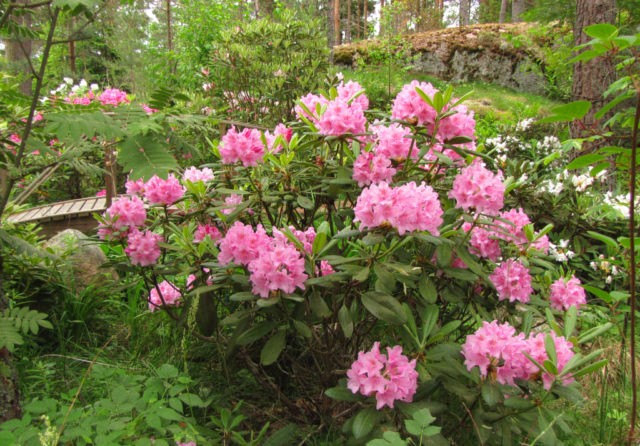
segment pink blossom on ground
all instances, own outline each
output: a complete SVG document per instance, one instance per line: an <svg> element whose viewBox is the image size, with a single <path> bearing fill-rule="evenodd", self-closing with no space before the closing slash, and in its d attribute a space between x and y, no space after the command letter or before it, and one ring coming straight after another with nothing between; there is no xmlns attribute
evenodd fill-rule
<svg viewBox="0 0 640 446"><path fill-rule="evenodd" d="M233 127L222 137L222 141L219 147L219 151L223 162L228 164L232 164L240 161L245 167L256 166L263 158L265 154L265 148L259 130L246 128L239 132Z"/></svg>
<svg viewBox="0 0 640 446"><path fill-rule="evenodd" d="M456 206L467 211L473 209L477 212L493 215L497 215L504 204L505 187L502 181L502 175L500 172L496 174L485 168L483 163L479 162L475 162L461 170L454 180L452 188L448 196L456 200Z"/></svg>
<svg viewBox="0 0 640 446"><path fill-rule="evenodd" d="M508 300L511 302L518 301L524 303L529 302L533 289L531 285L532 278L527 267L517 260L509 259L496 268L489 277L490 280L496 289L498 293L499 300Z"/></svg>
<svg viewBox="0 0 640 446"><path fill-rule="evenodd" d="M185 170L183 176L183 180L188 181L194 183L201 181L205 183L210 181L214 179L214 175L212 170L210 168L206 167L202 169L199 169L193 166L192 166Z"/></svg>
<svg viewBox="0 0 640 446"><path fill-rule="evenodd" d="M134 228L129 234L127 238L127 246L125 249L125 253L129 256L130 260L133 265L147 266L155 264L160 256L161 252L159 245L159 243L163 241L163 237L150 231L146 231L142 232Z"/></svg>
<svg viewBox="0 0 640 446"><path fill-rule="evenodd" d="M579 279L574 276L568 279L560 278L553 283L550 288L550 303L552 308L558 310L567 310L572 306L579 308L586 303L586 293Z"/></svg>
<svg viewBox="0 0 640 446"><path fill-rule="evenodd" d="M171 205L183 197L186 189L181 185L179 180L175 178L173 174L169 174L166 180L165 180L155 175L145 184L143 195L152 204L157 204L169 206Z"/></svg>
<svg viewBox="0 0 640 446"><path fill-rule="evenodd" d="M415 146L414 141L411 137L411 132L408 128L397 123L393 123L388 126L380 125L375 125L371 127L375 142L374 151L377 154L398 162L402 162L408 158L417 159L419 149Z"/></svg>
<svg viewBox="0 0 640 446"><path fill-rule="evenodd" d="M261 252L267 250L271 244L271 239L266 233L263 227L260 225L254 230L250 225L246 225L241 222L236 221L229 229L221 240L219 245L220 251L217 259L222 266L233 262L238 264L247 265L259 256Z"/></svg>
<svg viewBox="0 0 640 446"><path fill-rule="evenodd" d="M141 104L142 109L148 114L152 114L157 112L160 110L153 108L152 108L146 104Z"/></svg>
<svg viewBox="0 0 640 446"><path fill-rule="evenodd" d="M365 396L376 396L376 407L379 411L386 405L393 409L395 401L411 402L416 391L418 374L415 369L416 365L416 359L409 361L407 357L403 355L401 346L387 347L387 355L381 354L379 342L375 342L371 350L367 352L359 351L358 359L354 361L347 373L347 387L354 393L360 393Z"/></svg>
<svg viewBox="0 0 640 446"><path fill-rule="evenodd" d="M100 95L98 99L103 105L108 105L117 106L123 103L129 103L130 101L127 97L126 92L116 89L108 88L103 91Z"/></svg>
<svg viewBox="0 0 640 446"><path fill-rule="evenodd" d="M193 238L194 243L199 243L203 241L208 236L213 242L217 242L222 237L221 233L217 227L213 225L207 224L199 224L194 234L194 240Z"/></svg>
<svg viewBox="0 0 640 446"><path fill-rule="evenodd" d="M300 105L296 105L294 109L297 118L300 119L304 117L312 122L317 124L319 116L323 113L321 109L329 102L324 96L322 96L310 93L303 97L299 101L307 108L311 115Z"/></svg>
<svg viewBox="0 0 640 446"><path fill-rule="evenodd" d="M151 289L148 300L149 310L153 312L160 307L164 305L169 306L174 306L179 305L182 295L179 289L172 283L166 280Z"/></svg>
<svg viewBox="0 0 640 446"><path fill-rule="evenodd" d="M388 157L370 152L363 151L358 156L354 162L353 167L353 172L352 177L358 184L360 188L370 184L376 184L382 182L391 182L397 170L392 165L391 161Z"/></svg>
<svg viewBox="0 0 640 446"><path fill-rule="evenodd" d="M114 228L119 230L125 227L133 228L144 225L147 215L144 204L141 199L136 196L120 196L114 200L105 213L109 218Z"/></svg>
<svg viewBox="0 0 640 446"><path fill-rule="evenodd" d="M364 93L364 89L358 82L354 81L348 81L347 83L341 82L336 88L338 95L338 97L347 101L352 100L353 103L358 103L360 107L363 111L369 109L369 101L367 97ZM361 91L362 93L358 95ZM354 96L359 95L356 97Z"/></svg>
<svg viewBox="0 0 640 446"><path fill-rule="evenodd" d="M305 272L305 263L304 259L294 245L290 243L285 243L273 239L272 243L266 246L260 251L255 259L249 262L248 269L250 272L250 280L252 284L252 292L264 298L268 298L272 291L282 291L288 294L293 293L296 288L304 290L304 283L308 277Z"/></svg>
<svg viewBox="0 0 640 446"><path fill-rule="evenodd" d="M337 98L328 103L324 112L318 122L319 133L328 136L340 136L348 134L361 134L365 133L366 119L362 108L359 103L355 102L349 105L344 99Z"/></svg>
<svg viewBox="0 0 640 446"><path fill-rule="evenodd" d="M406 84L398 94L394 100L392 108L392 119L396 119L406 121L417 121L416 123L420 125L426 126L431 129L435 122L436 110L424 101L415 89L420 88L427 96L432 98L438 90L429 83L421 82L414 80L410 84Z"/></svg>

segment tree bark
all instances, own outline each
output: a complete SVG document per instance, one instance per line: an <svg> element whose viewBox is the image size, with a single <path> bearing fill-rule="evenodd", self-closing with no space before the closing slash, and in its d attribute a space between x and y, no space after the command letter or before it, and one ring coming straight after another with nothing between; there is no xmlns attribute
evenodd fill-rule
<svg viewBox="0 0 640 446"><path fill-rule="evenodd" d="M471 2L471 0L460 0L459 13L459 26L464 26L470 24Z"/></svg>
<svg viewBox="0 0 640 446"><path fill-rule="evenodd" d="M352 4L352 0L347 0L347 14L345 30L345 38L346 42L351 42L352 40L351 36L352 14L351 8Z"/></svg>
<svg viewBox="0 0 640 446"><path fill-rule="evenodd" d="M512 0L512 22L519 22L523 21L522 17L521 17L523 13L527 11L531 6L531 2L528 0Z"/></svg>
<svg viewBox="0 0 640 446"><path fill-rule="evenodd" d="M606 89L616 78L615 66L612 59L605 57L599 57L586 62L578 62L573 65L572 101L583 100L590 101L592 105L591 111L582 119L571 123L571 137L576 138L585 137L599 132L599 122L595 119L594 114L604 103L603 94ZM615 23L616 15L616 5L615 0L576 0L576 22L574 28L574 45L582 45L591 39L582 31L589 25L600 23ZM598 146L591 145L590 150Z"/></svg>
<svg viewBox="0 0 640 446"><path fill-rule="evenodd" d="M508 4L508 0L502 0L500 9L499 18L499 23L504 23L506 19L507 10Z"/></svg>
<svg viewBox="0 0 640 446"><path fill-rule="evenodd" d="M340 0L333 0L334 4L333 5L333 23L334 41L334 45L341 45L341 37L340 14Z"/></svg>

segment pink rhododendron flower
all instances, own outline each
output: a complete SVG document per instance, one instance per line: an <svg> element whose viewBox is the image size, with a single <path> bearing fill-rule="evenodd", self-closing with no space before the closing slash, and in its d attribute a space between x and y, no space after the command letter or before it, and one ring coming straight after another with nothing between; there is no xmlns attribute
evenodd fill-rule
<svg viewBox="0 0 640 446"><path fill-rule="evenodd" d="M465 358L465 365L470 372L476 366L479 368L481 376L486 377L489 373L491 368L494 372L498 368L502 359L505 364L510 357L508 356L509 350L507 354L502 354L510 342L515 335L515 329L508 323L500 324L495 320L491 322L483 321L482 327L478 328L474 334L468 335L465 342L462 346L462 354Z"/></svg>
<svg viewBox="0 0 640 446"><path fill-rule="evenodd" d="M206 167L202 169L198 169L192 166L185 170L183 176L183 180L188 181L195 183L201 181L205 183L214 179L214 175L211 169Z"/></svg>
<svg viewBox="0 0 640 446"><path fill-rule="evenodd" d="M369 109L369 101L367 97L364 93L364 89L358 82L354 81L348 81L347 83L341 82L336 88L338 94L338 98L348 101L352 100L353 103L357 103L363 111ZM360 94L358 93L363 92Z"/></svg>
<svg viewBox="0 0 640 446"><path fill-rule="evenodd" d="M98 197L105 197L106 195L106 189L102 189L96 193L95 196Z"/></svg>
<svg viewBox="0 0 640 446"><path fill-rule="evenodd" d="M118 230L124 227L134 228L135 227L143 226L146 220L147 216L144 204L141 199L136 196L122 196L115 199L107 210L106 213L110 218L113 227Z"/></svg>
<svg viewBox="0 0 640 446"><path fill-rule="evenodd" d="M358 199L354 208L355 220L361 222L361 228L373 228L387 224L397 229L400 235L412 231L427 231L434 235L439 235L439 226L443 223L442 216L443 212L437 195L432 188L423 183L419 187L413 182L392 189L385 181L364 189Z"/></svg>
<svg viewBox="0 0 640 446"><path fill-rule="evenodd" d="M394 100L392 108L392 119L404 120L409 122L416 121L417 124L425 126L431 129L435 122L436 110L424 101L417 92L415 88L420 88L427 96L432 98L438 90L429 83L414 81L409 84L405 85Z"/></svg>
<svg viewBox="0 0 640 446"><path fill-rule="evenodd" d="M470 252L481 257L490 259L495 262L502 254L499 241L492 231L487 230L480 226L472 226L471 223L464 223L462 229L467 232L471 231L470 243L471 247Z"/></svg>
<svg viewBox="0 0 640 446"><path fill-rule="evenodd" d="M319 276L326 276L335 273L335 270L329 262L325 260L320 260Z"/></svg>
<svg viewBox="0 0 640 446"><path fill-rule="evenodd" d="M509 259L496 268L489 277L490 280L498 292L499 301L508 299L511 302L518 301L524 303L529 302L533 289L531 285L532 279L528 269L518 260Z"/></svg>
<svg viewBox="0 0 640 446"><path fill-rule="evenodd" d="M324 112L320 117L318 123L319 133L328 136L341 136L347 134L361 134L365 133L366 119L364 115L363 110L359 103L355 102L349 105L345 100L338 98L328 103Z"/></svg>
<svg viewBox="0 0 640 446"><path fill-rule="evenodd" d="M252 292L264 298L268 298L271 291L276 291L280 290L288 294L293 293L297 287L304 290L304 283L308 277L305 272L305 263L304 259L294 245L288 242L284 243L273 238L271 243L267 245L259 252L257 257L248 263L248 269L250 272L250 280L252 284Z"/></svg>
<svg viewBox="0 0 640 446"><path fill-rule="evenodd" d="M462 105L458 105L453 110L455 113L444 118L440 121L436 135L439 141L443 143L453 138L462 136L467 137L473 140L475 137L475 127L476 123L473 116L473 112L468 110L466 106ZM475 145L472 141L463 145L468 149L472 150L475 149Z"/></svg>
<svg viewBox="0 0 640 446"><path fill-rule="evenodd" d="M232 194L225 198L225 208L221 212L226 215L230 215L241 202L242 204L243 196L240 194Z"/></svg>
<svg viewBox="0 0 640 446"><path fill-rule="evenodd" d="M194 441L190 441L188 442L178 442L177 441L176 446L197 446L196 442Z"/></svg>
<svg viewBox="0 0 640 446"><path fill-rule="evenodd" d="M495 222L499 230L496 230L496 236L521 248L525 247L529 243L525 234L524 227L532 222L522 208L502 212L499 217L504 220L514 223L512 225L501 221ZM549 244L548 237L545 235L534 242L531 246L536 249L546 253L549 248Z"/></svg>
<svg viewBox="0 0 640 446"><path fill-rule="evenodd" d="M278 124L275 128L273 134L267 130L264 134L267 145L267 150L271 153L277 153L281 151L284 146L282 142L277 145L274 145L277 137L280 136L286 143L290 142L293 134L293 130L287 127L283 124Z"/></svg>
<svg viewBox="0 0 640 446"><path fill-rule="evenodd" d="M415 146L414 141L411 137L411 131L407 128L397 123L393 123L387 126L381 125L375 125L371 127L375 142L374 151L376 155L380 155L397 162L402 162L408 158L417 159L419 149Z"/></svg>
<svg viewBox="0 0 640 446"><path fill-rule="evenodd" d="M246 128L239 132L232 126L222 138L222 142L219 147L219 151L223 162L229 164L235 163L239 161L246 167L255 166L262 160L265 154L265 148L261 138L261 133L256 129L252 129Z"/></svg>
<svg viewBox="0 0 640 446"><path fill-rule="evenodd" d="M13 133L9 135L8 139L12 142L17 145L20 145L22 141L21 137L17 134L15 133Z"/></svg>
<svg viewBox="0 0 640 446"><path fill-rule="evenodd" d="M172 283L166 280L165 280L152 289L150 292L148 300L149 310L153 312L160 307L164 305L169 306L179 306L182 295L179 289Z"/></svg>
<svg viewBox="0 0 640 446"><path fill-rule="evenodd" d="M556 353L558 374L560 374L569 361L575 354L573 350L573 344L562 336L557 336L552 330L549 334L554 342ZM538 333L527 338L527 352L529 356L540 364L549 359L545 346L545 339L548 334L542 333ZM555 378L554 376L545 371L542 374L543 387L547 390L550 390ZM570 374L562 378L561 383L564 385L569 384L575 380ZM539 369L533 364L533 373L539 372Z"/></svg>
<svg viewBox="0 0 640 446"><path fill-rule="evenodd" d="M324 107L329 101L323 96L310 93L303 97L299 101L311 112L311 116L301 105L296 105L294 109L297 118L300 119L304 117L312 122L317 124L319 115L323 113L320 110L320 114L318 109Z"/></svg>
<svg viewBox="0 0 640 446"><path fill-rule="evenodd" d="M312 253L312 249L313 243L316 237L315 227L310 227L303 231L299 230L292 226L289 226L289 230L303 246L303 253L310 254ZM291 243L287 237L282 231L277 228L273 228L273 238L278 241L284 243Z"/></svg>
<svg viewBox="0 0 640 446"><path fill-rule="evenodd" d="M155 264L160 256L161 252L159 245L159 243L163 241L163 237L150 231L141 232L134 228L129 234L127 238L127 246L125 249L125 253L129 256L130 260L133 265L147 266Z"/></svg>
<svg viewBox="0 0 640 446"><path fill-rule="evenodd" d="M140 178L134 181L129 179L128 178L125 184L126 193L130 195L137 195L142 196L144 192L145 186L144 179Z"/></svg>
<svg viewBox="0 0 640 446"><path fill-rule="evenodd" d="M452 188L448 197L455 199L458 207L468 211L473 208L477 212L493 215L497 215L504 204L504 199L505 187L502 181L502 173L496 174L485 168L483 163L479 162L474 162L469 166L461 170L454 180Z"/></svg>
<svg viewBox="0 0 640 446"><path fill-rule="evenodd" d="M217 242L222 237L221 233L217 227L213 225L207 224L199 224L194 234L194 243L199 243L203 241L205 237L209 237L213 242Z"/></svg>
<svg viewBox="0 0 640 446"><path fill-rule="evenodd" d="M568 279L560 278L553 283L550 288L550 301L551 307L557 310L567 310L569 307L574 306L578 308L586 303L586 293L579 279L574 276Z"/></svg>
<svg viewBox="0 0 640 446"><path fill-rule="evenodd" d="M379 342L375 342L372 348L369 352L360 351L356 360L347 372L347 386L354 393L360 393L365 396L375 395L376 401L376 407L379 411L386 405L393 409L395 401L411 402L416 391L418 374L415 369L416 365L416 359L409 361L407 357L403 355L401 346L387 347L387 355L381 354Z"/></svg>
<svg viewBox="0 0 640 446"><path fill-rule="evenodd" d="M103 105L108 105L117 106L123 103L129 103L130 101L127 97L126 92L116 89L108 88L103 91L100 95L98 99Z"/></svg>
<svg viewBox="0 0 640 446"><path fill-rule="evenodd" d="M183 197L186 189L181 185L179 180L175 178L173 174L169 174L166 180L163 179L155 175L145 184L143 193L145 198L152 204L159 204L167 206L171 205Z"/></svg>
<svg viewBox="0 0 640 446"><path fill-rule="evenodd" d="M267 250L272 241L262 226L259 224L255 231L250 225L246 225L241 222L236 221L229 229L221 240L219 245L220 251L217 259L222 266L232 262L238 264L247 265L259 256L260 252Z"/></svg>
<svg viewBox="0 0 640 446"><path fill-rule="evenodd" d="M397 170L392 165L391 160L387 157L370 152L362 151L354 162L352 178L358 183L359 187L382 182L391 182Z"/></svg>

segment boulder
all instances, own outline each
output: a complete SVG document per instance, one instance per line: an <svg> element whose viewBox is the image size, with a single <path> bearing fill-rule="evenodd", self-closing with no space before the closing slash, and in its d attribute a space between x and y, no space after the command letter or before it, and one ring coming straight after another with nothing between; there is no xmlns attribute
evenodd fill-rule
<svg viewBox="0 0 640 446"><path fill-rule="evenodd" d="M43 247L48 249L62 258L64 263L68 268L74 283L71 284L77 289L83 289L90 285L99 285L110 279L117 279L117 275L113 269L109 268L104 268L103 265L108 259L97 243L81 232L74 229L67 229L58 233L50 239L45 242Z"/></svg>

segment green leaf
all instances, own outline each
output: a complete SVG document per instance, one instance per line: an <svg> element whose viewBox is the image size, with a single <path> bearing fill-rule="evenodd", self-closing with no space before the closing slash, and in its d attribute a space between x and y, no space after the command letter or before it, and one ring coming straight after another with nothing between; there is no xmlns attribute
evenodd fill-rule
<svg viewBox="0 0 640 446"><path fill-rule="evenodd" d="M206 407L207 405L197 394L185 392L178 395L178 398L183 402L189 406L196 407Z"/></svg>
<svg viewBox="0 0 640 446"><path fill-rule="evenodd" d="M353 321L349 309L343 304L338 313L338 319L339 323L345 337L348 339L352 336L354 327Z"/></svg>
<svg viewBox="0 0 640 446"><path fill-rule="evenodd" d="M357 393L355 394L348 389L344 387L340 386L336 386L325 390L325 395L337 401L341 401L356 402L362 399Z"/></svg>
<svg viewBox="0 0 640 446"><path fill-rule="evenodd" d="M308 298L309 300L309 305L313 313L317 316L323 318L331 316L331 311L324 299L319 293L314 293L310 294Z"/></svg>
<svg viewBox="0 0 640 446"><path fill-rule="evenodd" d="M602 242L610 248L614 250L618 250L619 246L617 242L612 238L600 233L593 231L587 231L587 234L592 238Z"/></svg>
<svg viewBox="0 0 640 446"><path fill-rule="evenodd" d="M179 421L183 419L183 416L172 409L168 407L158 407L154 412L160 417L166 420L173 421Z"/></svg>
<svg viewBox="0 0 640 446"><path fill-rule="evenodd" d="M604 23L600 23L598 24L590 25L584 28L583 32L590 37L603 40L607 40L617 36L618 32L618 28L612 24Z"/></svg>
<svg viewBox="0 0 640 446"><path fill-rule="evenodd" d="M276 446L289 445L296 444L300 436L301 430L296 424L290 423L275 432L270 436L266 440L261 446Z"/></svg>
<svg viewBox="0 0 640 446"><path fill-rule="evenodd" d="M163 364L158 368L157 373L158 377L162 379L167 379L176 378L179 374L179 370L174 366L170 364Z"/></svg>
<svg viewBox="0 0 640 446"><path fill-rule="evenodd" d="M481 389L482 398L488 405L492 407L502 401L503 397L502 393L497 385L489 382L483 382Z"/></svg>
<svg viewBox="0 0 640 446"><path fill-rule="evenodd" d="M407 441L403 439L398 432L392 431L384 431L382 439L375 439L367 442L366 446L407 446Z"/></svg>
<svg viewBox="0 0 640 446"><path fill-rule="evenodd" d="M166 177L169 172L178 169L179 165L169 151L166 143L158 140L149 134L148 136L134 136L126 139L119 145L118 161L123 167L125 171L130 171L129 177L133 180L143 177L146 181L154 175L162 177Z"/></svg>
<svg viewBox="0 0 640 446"><path fill-rule="evenodd" d="M603 334L609 331L613 327L613 323L608 322L602 325L594 327L581 334L578 339L578 344L582 344L587 342L594 338Z"/></svg>
<svg viewBox="0 0 640 446"><path fill-rule="evenodd" d="M372 407L368 407L361 410L355 417L352 428L352 432L356 440L361 439L367 436L373 429L376 425L380 417L379 412Z"/></svg>
<svg viewBox="0 0 640 446"><path fill-rule="evenodd" d="M551 110L550 115L539 120L538 123L567 122L583 118L589 111L592 105L590 101L576 101L555 107Z"/></svg>
<svg viewBox="0 0 640 446"><path fill-rule="evenodd" d="M577 157L566 166L566 169L580 169L588 166L593 165L606 159L606 157L602 155L596 153L592 153Z"/></svg>
<svg viewBox="0 0 640 446"><path fill-rule="evenodd" d="M608 363L608 359L603 359L599 361L598 361L587 366L577 371L572 373L572 377L577 378L589 374L598 370L604 366Z"/></svg>
<svg viewBox="0 0 640 446"><path fill-rule="evenodd" d="M303 208L309 210L313 210L315 207L315 203L311 200L308 198L301 195L297 197L297 203Z"/></svg>
<svg viewBox="0 0 640 446"><path fill-rule="evenodd" d="M420 278L418 285L418 290L420 295L427 304L432 304L436 302L437 298L437 290L435 285L432 280L428 278L426 274L423 274Z"/></svg>
<svg viewBox="0 0 640 446"><path fill-rule="evenodd" d="M261 351L260 356L260 360L262 365L269 365L275 362L278 358L283 350L285 346L286 336L286 329L280 329L266 342Z"/></svg>
<svg viewBox="0 0 640 446"><path fill-rule="evenodd" d="M250 328L246 331L239 335L235 342L239 345L247 345L254 342L263 337L268 333L272 331L278 324L274 321L263 321Z"/></svg>
<svg viewBox="0 0 640 446"><path fill-rule="evenodd" d="M404 324L406 321L406 316L402 308L402 305L393 297L387 294L375 291L369 291L361 296L362 302L366 309L378 319L394 324Z"/></svg>

